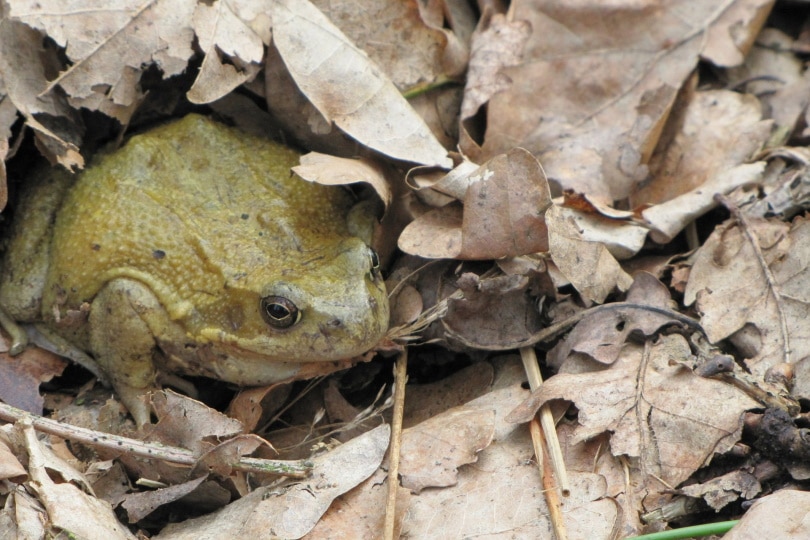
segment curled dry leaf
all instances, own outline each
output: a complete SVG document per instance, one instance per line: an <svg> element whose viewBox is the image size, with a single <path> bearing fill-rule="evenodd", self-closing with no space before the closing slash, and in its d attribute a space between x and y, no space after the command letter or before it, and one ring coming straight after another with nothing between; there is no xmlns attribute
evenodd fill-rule
<svg viewBox="0 0 810 540"><path fill-rule="evenodd" d="M459 342L469 346L478 346L486 350L501 350L510 348L527 339L542 327L542 322L536 299L531 293L533 283L527 276L517 275L482 278L472 273L464 273L455 283L465 293L462 299L449 299L447 315L441 320L451 342Z"/></svg>
<svg viewBox="0 0 810 540"><path fill-rule="evenodd" d="M392 194L381 167L370 159L356 159L342 158L315 152L311 152L300 157L300 166L293 167L293 171L304 179L308 181L325 185L345 185L360 182L369 184L387 207L391 202Z"/></svg>
<svg viewBox="0 0 810 540"><path fill-rule="evenodd" d="M66 531L78 537L92 539L99 538L134 540L135 536L118 521L109 504L90 495L70 481L55 482L50 476L46 465L54 465L57 460L47 449L37 438L31 425L23 428L25 441L25 449L28 455L28 467L31 480L29 484L44 507L44 514L40 518L54 535L58 531ZM66 463L62 462L59 467L51 470L73 471L72 475L77 478L82 476Z"/></svg>
<svg viewBox="0 0 810 540"><path fill-rule="evenodd" d="M7 99L0 100L0 124L4 132L0 140L7 141L10 136L10 127L17 118L17 111L25 117L28 125L33 129L39 148L52 164L59 163L68 169L83 167L84 161L78 149L81 139L81 130L74 113L60 96L50 93L42 95L48 85L43 64L49 62L56 63L56 51L52 48L41 50L42 34L18 21L1 17L0 22L0 68L0 94L7 94ZM62 119L49 128L37 119ZM3 145L8 151L8 142Z"/></svg>
<svg viewBox="0 0 810 540"><path fill-rule="evenodd" d="M414 111L398 90L379 68L315 7L307 1L280 0L269 5L273 24L273 42L296 84L328 122L333 122L342 130L365 145L393 158L416 163L449 167L451 163L444 149L421 118Z"/></svg>
<svg viewBox="0 0 810 540"><path fill-rule="evenodd" d="M731 220L718 227L699 250L686 287L684 301L688 304L695 303L702 316L701 321L711 341L716 342L729 338L746 358L746 364L756 376L762 377L771 366L785 362L794 362L810 355L810 329L806 323L810 315L810 274L807 256L810 251L810 223L804 218L798 218L791 224L775 220L747 219L745 226Z"/></svg>
<svg viewBox="0 0 810 540"><path fill-rule="evenodd" d="M519 148L497 156L467 175L466 180L459 179L457 183L466 184L463 213L455 204L433 210L418 218L406 227L399 239L399 247L408 253L428 258L448 258L478 260L495 259L545 251L549 248L544 214L552 204L549 189L539 162L528 152Z"/></svg>

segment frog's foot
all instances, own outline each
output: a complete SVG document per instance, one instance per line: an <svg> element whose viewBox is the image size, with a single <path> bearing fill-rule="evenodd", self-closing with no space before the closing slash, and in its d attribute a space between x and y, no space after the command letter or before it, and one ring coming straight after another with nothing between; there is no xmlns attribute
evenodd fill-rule
<svg viewBox="0 0 810 540"><path fill-rule="evenodd" d="M9 348L9 353L11 356L15 356L19 354L24 350L28 343L28 337L26 331L10 317L6 311L0 306L0 326L11 336L11 344Z"/></svg>
<svg viewBox="0 0 810 540"><path fill-rule="evenodd" d="M199 394L195 385L191 382L177 375L164 373L160 373L158 380L161 386L169 386L177 389L194 399L198 399Z"/></svg>
<svg viewBox="0 0 810 540"><path fill-rule="evenodd" d="M156 347L153 330L146 322L156 310L162 310L159 302L150 289L140 282L123 278L110 281L98 293L92 303L89 319L91 349L99 365L108 376L117 393L140 427L150 422L150 410L144 398L151 391L157 389L157 371L152 360Z"/></svg>

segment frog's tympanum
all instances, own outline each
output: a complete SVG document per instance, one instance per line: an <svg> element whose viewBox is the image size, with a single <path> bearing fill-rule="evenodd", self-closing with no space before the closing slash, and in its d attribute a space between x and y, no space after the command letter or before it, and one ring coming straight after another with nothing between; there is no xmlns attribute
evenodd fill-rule
<svg viewBox="0 0 810 540"><path fill-rule="evenodd" d="M372 348L388 327L388 303L376 253L357 235L370 230L371 214L355 211L351 196L345 189L308 183L289 172L299 159L295 151L261 138L250 136L200 116L194 115L131 138L121 150L99 156L74 182L65 175L51 171L32 178L18 211L0 280L0 304L15 321L34 322L53 340L90 354L101 376L107 377L139 424L148 423L149 415L141 396L175 374L200 375L243 385L256 385L307 376L316 363L352 358Z"/></svg>

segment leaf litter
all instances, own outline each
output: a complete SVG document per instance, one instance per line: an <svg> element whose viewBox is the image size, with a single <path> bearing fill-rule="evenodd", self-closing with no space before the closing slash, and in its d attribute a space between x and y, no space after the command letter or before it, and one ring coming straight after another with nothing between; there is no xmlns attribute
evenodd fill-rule
<svg viewBox="0 0 810 540"><path fill-rule="evenodd" d="M784 21L785 7L768 0L666 3L651 5L514 1L507 10L482 2L479 18L466 2L380 2L372 13L323 2L129 2L115 6L11 0L0 6L0 146L9 180L25 175L20 155L40 153L52 164L76 171L99 142L120 140L121 132L202 104L248 131L269 134L313 151L296 170L308 180L338 185L364 182L376 192L389 220L373 235L379 252L394 261L389 280L398 339L429 344L414 350L422 365L412 369L395 518L396 531L413 538L505 534L549 539L556 525L535 462L527 423L544 403L552 405L571 482L571 495L559 503L569 538L612 538L723 515L739 517L750 500L761 497L744 516L739 531L802 523L801 482L808 480L802 407L810 393L806 284L807 132L809 92L802 37ZM18 385L14 369L0 365L2 400L34 411L55 410L64 421L184 449L191 464L180 466L113 448L36 441L26 421L2 427L3 529L40 538L59 529L85 537L126 537L147 530L160 537L263 533L285 537L372 536L382 528L382 485L388 482L386 361L361 364L345 377L300 394L284 388L246 390L231 404L232 419L175 393L159 394L153 402L159 420L148 433L132 434L117 402L82 385L36 397L33 390L63 367L43 356ZM238 468L251 458L305 460L313 468L309 480L276 481ZM529 345L545 354L548 380L530 396L519 360L504 351ZM189 519L161 530L150 525L179 510ZM438 382L425 372L445 372L457 363L467 367ZM693 510L654 521L675 504ZM130 477L154 486L153 491L137 489ZM89 404L78 408L69 403L77 393ZM392 340L379 349L393 352L402 345ZM358 388L372 395L354 404Z"/></svg>

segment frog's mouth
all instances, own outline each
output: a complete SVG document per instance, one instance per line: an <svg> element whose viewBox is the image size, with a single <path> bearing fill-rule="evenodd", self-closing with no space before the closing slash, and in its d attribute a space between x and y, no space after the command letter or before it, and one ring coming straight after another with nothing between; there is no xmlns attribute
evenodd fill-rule
<svg viewBox="0 0 810 540"><path fill-rule="evenodd" d="M255 351L249 346L245 347L245 340L222 332L217 332L216 339L192 349L179 350L170 343L161 343L161 348L165 354L169 371L179 371L188 375L208 377L244 386L252 386L269 384L289 380L315 377L350 367L356 362L354 358L372 347L361 348L359 353L327 358L323 356L304 358L292 355L288 356L270 355Z"/></svg>
<svg viewBox="0 0 810 540"><path fill-rule="evenodd" d="M262 335L250 339L232 334L216 328L204 328L200 330L200 341L211 345L212 350L226 355L232 358L254 363L287 363L296 364L312 362L334 362L359 356L372 348L382 337L386 329L378 319L372 317L368 321L354 327L367 329L361 333L351 333L340 323L321 324L314 328L297 328L271 335Z"/></svg>

